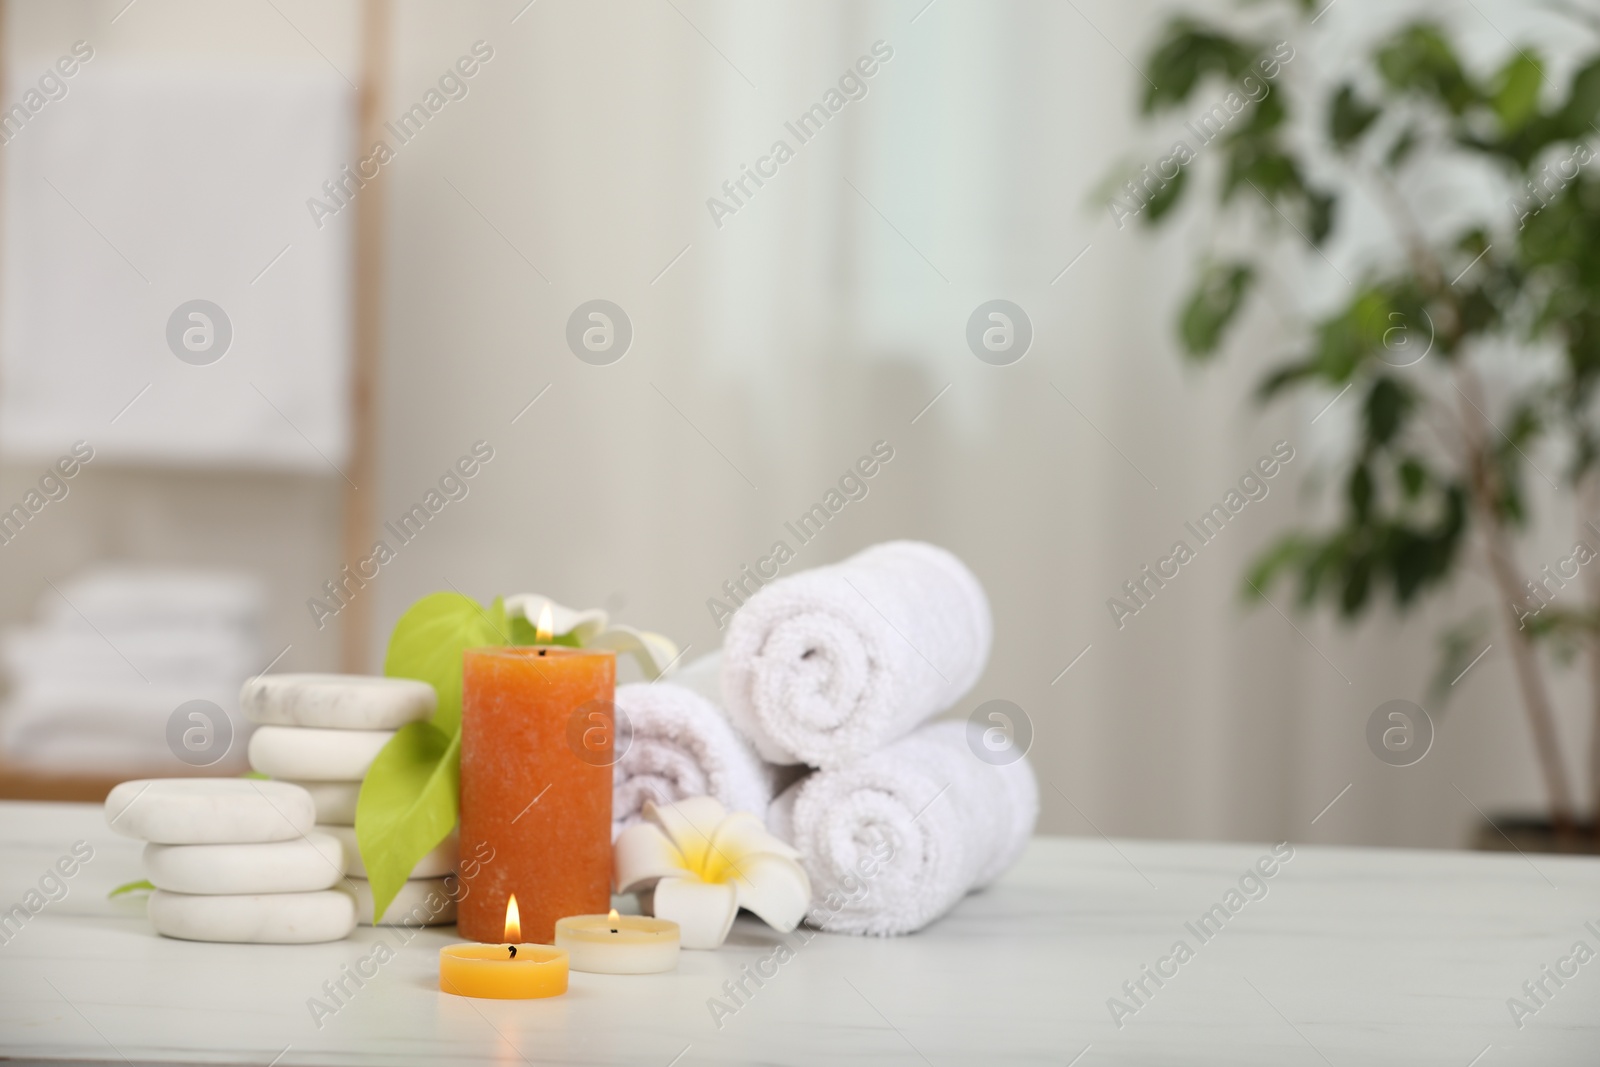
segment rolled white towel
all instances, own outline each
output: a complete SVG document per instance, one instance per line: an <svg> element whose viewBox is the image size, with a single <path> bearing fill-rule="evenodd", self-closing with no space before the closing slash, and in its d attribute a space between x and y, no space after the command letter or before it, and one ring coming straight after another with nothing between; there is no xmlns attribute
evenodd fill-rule
<svg viewBox="0 0 1600 1067"><path fill-rule="evenodd" d="M723 648L722 689L730 719L768 761L780 764L802 763L824 768L839 766L878 749L956 703L976 683L986 664L992 640L992 616L982 586L968 568L950 552L924 542L898 541L875 545L842 562L779 579L757 592L734 616Z"/></svg>
<svg viewBox="0 0 1600 1067"><path fill-rule="evenodd" d="M807 923L831 932L882 935L911 933L940 917L969 892L993 882L1020 856L1034 829L1038 812L1038 786L1026 758L1002 767L983 762L969 749L965 723L945 722L929 725L848 767L817 772L786 790L769 809L769 829L798 848L814 889Z"/></svg>
<svg viewBox="0 0 1600 1067"><path fill-rule="evenodd" d="M649 799L661 805L696 796L712 796L731 812L750 812L763 821L776 789L775 769L764 763L750 744L734 730L723 711L697 693L676 684L662 681L624 685L616 689L615 702L632 726L632 742L614 767L613 836L640 820L642 805Z"/></svg>

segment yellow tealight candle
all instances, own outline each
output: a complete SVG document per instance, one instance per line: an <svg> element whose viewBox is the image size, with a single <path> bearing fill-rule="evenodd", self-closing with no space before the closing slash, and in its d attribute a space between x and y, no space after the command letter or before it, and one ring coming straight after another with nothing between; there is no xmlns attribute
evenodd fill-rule
<svg viewBox="0 0 1600 1067"><path fill-rule="evenodd" d="M618 974L642 974L668 971L676 968L680 947L679 925L671 921L641 916L621 916L613 908L608 915L580 915L561 918L555 924L555 946L569 954L571 970L595 973Z"/></svg>
<svg viewBox="0 0 1600 1067"><path fill-rule="evenodd" d="M508 899L504 944L465 943L446 946L440 950L439 988L444 992L467 997L498 999L530 999L556 996L567 992L569 967L568 954L563 948L519 942L522 934L514 895Z"/></svg>

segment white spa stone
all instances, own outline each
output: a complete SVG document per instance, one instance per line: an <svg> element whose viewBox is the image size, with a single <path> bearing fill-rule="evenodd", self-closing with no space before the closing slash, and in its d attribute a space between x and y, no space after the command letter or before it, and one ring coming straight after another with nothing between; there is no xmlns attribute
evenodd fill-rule
<svg viewBox="0 0 1600 1067"><path fill-rule="evenodd" d="M381 748L394 735L394 731L334 729L280 726L262 726L256 730L249 743L249 759L253 769L274 778L323 782L360 781Z"/></svg>
<svg viewBox="0 0 1600 1067"><path fill-rule="evenodd" d="M423 879L440 877L454 871L459 857L459 845L458 830L453 830L440 844L420 859L408 876L412 879ZM345 848L346 870L352 877L366 879L367 872L360 855L354 827L319 825L317 829L339 838Z"/></svg>
<svg viewBox="0 0 1600 1067"><path fill-rule="evenodd" d="M308 674L257 675L244 683L240 696L240 712L251 721L266 725L373 730L393 730L408 723L429 718L438 706L435 690L428 683L412 679L356 675Z"/></svg>
<svg viewBox="0 0 1600 1067"><path fill-rule="evenodd" d="M357 806L361 785L361 781L335 782L302 781L295 783L306 789L312 798L316 814L316 823L343 826L354 826Z"/></svg>
<svg viewBox="0 0 1600 1067"><path fill-rule="evenodd" d="M146 845L142 856L146 878L160 889L187 894L229 895L308 892L330 888L338 884L345 872L344 850L337 838L317 831L289 841L250 844Z"/></svg>
<svg viewBox="0 0 1600 1067"><path fill-rule="evenodd" d="M428 926L455 923L457 916L457 902L450 889L460 892L460 885L454 879L438 878L411 879L404 883L386 910L383 919L377 923L373 922L374 902L370 882L363 878L346 878L340 884L340 888L352 894L356 902L358 924L370 926Z"/></svg>
<svg viewBox="0 0 1600 1067"><path fill-rule="evenodd" d="M118 784L106 798L105 819L111 829L126 836L163 844L202 844L274 842L298 838L311 829L316 819L311 795L293 783L236 778L139 779Z"/></svg>
<svg viewBox="0 0 1600 1067"><path fill-rule="evenodd" d="M356 917L354 900L349 893L334 889L311 892L251 895L190 895L156 889L150 893L147 914L159 934L192 941L297 944L340 940L354 931Z"/></svg>

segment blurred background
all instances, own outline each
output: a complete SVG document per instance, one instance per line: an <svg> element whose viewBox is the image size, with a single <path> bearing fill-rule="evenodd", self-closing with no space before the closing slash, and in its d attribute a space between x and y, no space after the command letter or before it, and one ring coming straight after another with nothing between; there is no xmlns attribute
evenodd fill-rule
<svg viewBox="0 0 1600 1067"><path fill-rule="evenodd" d="M1172 6L1127 1L739 3L700 0L329 3L318 0L9 0L4 9L5 107L0 164L0 509L25 506L0 549L6 704L0 737L6 791L49 796L65 780L173 770L165 732L173 709L198 698L230 707L242 679L259 671L380 670L387 629L413 599L446 588L479 597L535 591L671 636L694 657L719 645L711 599L881 440L894 457L794 560L794 569L832 562L878 540L911 536L949 546L983 579L995 609L996 647L986 676L951 714L1008 698L1032 718L1046 833L1461 847L1483 811L1540 807L1539 776L1504 647L1493 644L1438 704L1428 696L1442 624L1495 595L1474 577L1402 618L1383 608L1356 627L1294 609L1288 589L1253 607L1239 595L1246 564L1276 533L1319 516L1307 486L1343 462L1357 408L1334 394L1261 411L1249 393L1298 326L1364 253L1359 213L1321 256L1302 248L1284 256L1269 300L1254 305L1211 368L1185 365L1174 332L1192 261L1218 225L1198 199L1162 231L1119 225L1107 206L1107 175L1167 154L1172 129L1138 118L1144 59ZM1581 43L1560 11L1498 0L1428 4L1341 0L1298 38L1280 81L1302 91L1333 83L1370 41L1423 12L1451 26L1468 61L1498 62L1514 39L1559 62ZM1296 458L1146 609L1120 627L1106 604L1281 441ZM1364 734L1372 710L1394 698L1424 703L1437 731L1427 758L1402 768L1375 759ZM1022 307L1034 334L1025 358L1003 367L976 359L965 334L974 308L997 298ZM595 366L568 348L568 318L592 299L622 308L633 334L622 359ZM1530 569L1570 548L1571 505L1552 491L1519 549ZM879 60L860 92L803 144L787 129L866 55ZM409 539L385 535L473 449L483 463ZM1590 728L1571 673L1556 672L1555 705L1577 781ZM396 551L341 604L327 595L382 535ZM734 184L781 138L798 147L761 183ZM1196 4L1227 21L1238 7Z"/></svg>

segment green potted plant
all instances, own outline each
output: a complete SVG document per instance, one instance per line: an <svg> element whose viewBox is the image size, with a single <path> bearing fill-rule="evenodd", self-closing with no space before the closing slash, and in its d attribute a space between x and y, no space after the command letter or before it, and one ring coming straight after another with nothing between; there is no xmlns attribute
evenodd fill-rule
<svg viewBox="0 0 1600 1067"><path fill-rule="evenodd" d="M1263 597L1279 580L1296 580L1301 608L1327 606L1352 621L1386 599L1403 611L1477 567L1492 585L1496 602L1445 632L1440 676L1447 682L1490 639L1508 647L1547 797L1548 813L1538 820L1500 820L1479 833L1480 844L1594 851L1600 826L1580 822L1579 811L1600 812L1600 436L1595 390L1600 360L1600 48L1593 47L1558 84L1532 49L1508 43L1500 64L1483 71L1464 63L1445 28L1426 21L1405 24L1372 43L1358 66L1321 86L1285 73L1313 34L1326 1L1278 0L1278 8L1242 31L1179 15L1167 23L1146 59L1141 112L1149 120L1176 112L1187 119L1178 143L1116 185L1108 207L1118 225L1171 226L1187 199L1208 199L1222 222L1177 318L1182 351L1194 362L1212 361L1279 258L1297 246L1344 281L1334 307L1300 314L1294 350L1261 378L1256 396L1265 403L1302 391L1357 407L1355 442L1339 473L1337 514L1327 524L1284 532L1250 567L1245 594ZM1594 725L1586 800L1568 774L1546 672L1575 655L1585 657ZM1569 500L1577 517L1574 548L1534 569L1518 562L1519 539L1529 525L1535 478ZM1360 210L1377 210L1386 229L1382 248L1335 266L1326 249ZM1440 212L1438 188L1420 180L1444 165L1499 185L1496 202L1476 207L1463 195ZM1592 41L1597 25L1575 24Z"/></svg>

